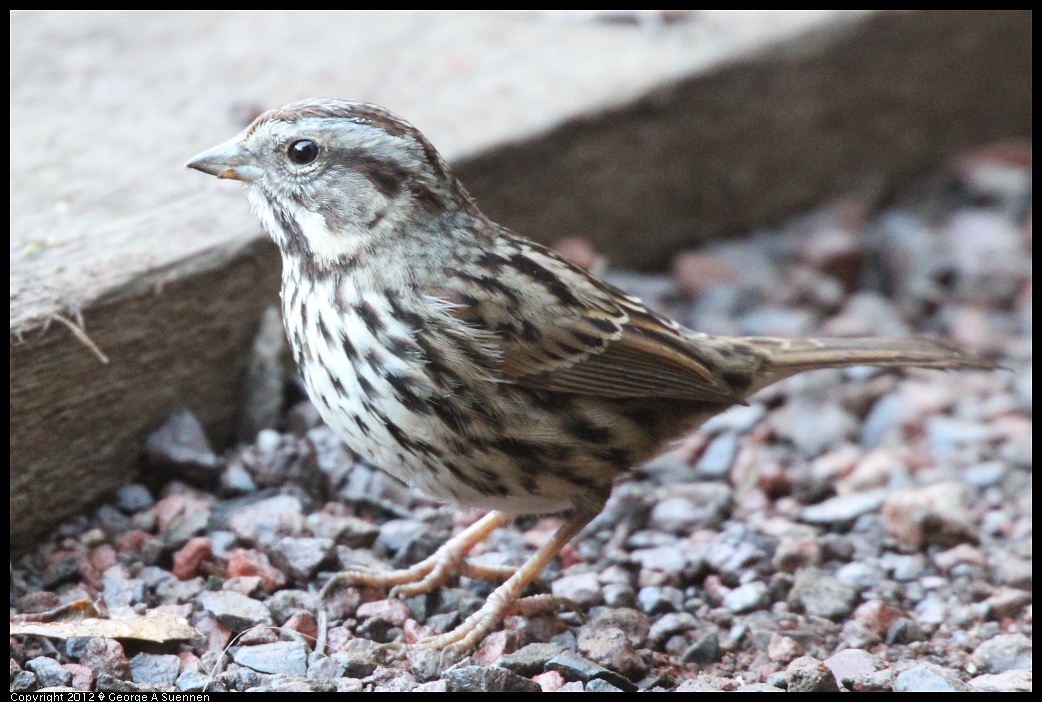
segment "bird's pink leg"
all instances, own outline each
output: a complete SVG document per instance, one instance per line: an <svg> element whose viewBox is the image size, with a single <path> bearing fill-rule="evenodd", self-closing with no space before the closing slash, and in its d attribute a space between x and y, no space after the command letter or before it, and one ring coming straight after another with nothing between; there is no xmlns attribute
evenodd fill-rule
<svg viewBox="0 0 1042 702"><path fill-rule="evenodd" d="M519 599L524 590L571 539L583 529L600 511L601 504L595 509L578 509L565 525L560 527L550 540L536 551L511 577L490 595L484 606L452 631L417 642L415 647L444 649L449 653L459 653L470 649L499 626L505 616L513 611L520 601L523 605L528 601ZM551 604L560 604L560 598L550 598L535 599L530 604L544 610Z"/></svg>
<svg viewBox="0 0 1042 702"><path fill-rule="evenodd" d="M489 513L441 546L436 553L406 569L384 572L361 570L348 570L337 574L326 583L321 592L324 598L329 591L340 587L363 585L381 588L393 587L392 594L397 597L406 598L432 591L460 575L499 582L512 576L515 569L476 566L465 561L465 556L479 543L483 541L497 528L506 522L506 515L494 511Z"/></svg>

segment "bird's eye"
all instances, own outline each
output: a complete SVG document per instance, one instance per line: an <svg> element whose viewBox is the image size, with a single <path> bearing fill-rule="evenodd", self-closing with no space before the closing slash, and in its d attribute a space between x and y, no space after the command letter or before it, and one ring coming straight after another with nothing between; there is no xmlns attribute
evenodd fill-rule
<svg viewBox="0 0 1042 702"><path fill-rule="evenodd" d="M318 157L319 151L319 147L313 140L307 139L302 139L293 142L289 146L287 152L288 157L294 164L301 165L306 165L312 163Z"/></svg>

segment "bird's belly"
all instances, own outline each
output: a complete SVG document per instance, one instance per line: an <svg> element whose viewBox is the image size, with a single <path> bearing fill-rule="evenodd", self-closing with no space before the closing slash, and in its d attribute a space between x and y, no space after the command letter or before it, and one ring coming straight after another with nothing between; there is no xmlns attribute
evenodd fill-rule
<svg viewBox="0 0 1042 702"><path fill-rule="evenodd" d="M477 443L464 446L460 437L435 415L416 411L396 396L393 383L357 367L342 357L334 360L327 356L300 364L303 379L320 415L352 451L376 467L430 496L465 506L477 506L513 514L545 513L572 507L581 488L562 480L541 478L537 485L527 485L524 479L529 468L523 456L509 455ZM332 378L335 373L340 387L336 388Z"/></svg>
<svg viewBox="0 0 1042 702"><path fill-rule="evenodd" d="M585 464L569 468L539 453L548 446L555 447L561 432L558 427L525 426L520 418L490 427L474 417L467 426L450 425L434 412L418 410L415 405L397 395L401 382L386 374L396 365L392 362L379 368L356 362L332 348L325 353L300 361L300 370L309 394L321 416L351 450L376 467L428 495L458 505L494 509L510 514L547 513L571 508L591 493L601 494L608 490L620 470L595 466L581 449L573 454ZM509 448L501 437L512 434L521 438ZM495 440L482 435L482 427L489 429ZM544 414L527 412L526 421ZM449 397L444 401L457 403L461 398Z"/></svg>
<svg viewBox="0 0 1042 702"><path fill-rule="evenodd" d="M545 392L495 380L485 366L468 361L477 352L459 345L467 342L435 328L410 329L394 311L395 300L386 296L362 295L342 281L338 297L328 287L306 291L284 287L283 300L287 331L306 389L322 418L355 453L380 469L431 496L462 505L482 506L510 513L544 513L573 507L591 498L604 499L614 482L663 442L648 427L662 424L661 418L646 424L619 400Z"/></svg>
<svg viewBox="0 0 1042 702"><path fill-rule="evenodd" d="M312 357L300 359L299 368L308 393L324 421L354 453L378 468L434 497L452 499L437 479L438 472L432 459L432 442L438 426L430 418L409 408L396 394L394 386L386 374L390 369L353 360L340 350L326 349ZM353 343L360 345L357 334Z"/></svg>
<svg viewBox="0 0 1042 702"><path fill-rule="evenodd" d="M364 305L343 304L344 287L337 302L325 291L283 288L285 325L304 384L320 415L350 449L376 467L431 496L457 504L487 507L511 513L548 512L570 507L579 488L553 479L529 480L526 456L500 451L496 439L514 423L493 424L472 412L475 407L487 408L497 394L495 383L482 387L489 395L481 398L461 390L449 394L429 374L425 359L415 356L415 333L394 319L386 299L366 297Z"/></svg>

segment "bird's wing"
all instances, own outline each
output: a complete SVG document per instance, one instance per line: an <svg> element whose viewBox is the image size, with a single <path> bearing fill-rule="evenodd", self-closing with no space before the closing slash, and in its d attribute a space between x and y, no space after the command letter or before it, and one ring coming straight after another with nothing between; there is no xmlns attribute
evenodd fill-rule
<svg viewBox="0 0 1042 702"><path fill-rule="evenodd" d="M743 397L715 372L714 351L691 342L687 330L650 312L640 301L595 278L545 248L526 241L509 238L472 265L462 265L451 279L467 283L458 289L430 291L431 296L449 303L445 306L455 318L483 330L497 350L500 379L534 389L606 397L655 397L730 403L741 402Z"/></svg>

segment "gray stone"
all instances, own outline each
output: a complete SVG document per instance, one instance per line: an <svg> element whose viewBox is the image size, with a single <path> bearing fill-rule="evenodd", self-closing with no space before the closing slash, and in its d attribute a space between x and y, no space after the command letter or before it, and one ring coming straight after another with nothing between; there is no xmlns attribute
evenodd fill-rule
<svg viewBox="0 0 1042 702"><path fill-rule="evenodd" d="M737 692L749 692L753 693L772 692L785 692L785 690L768 683L751 683L738 686L734 691Z"/></svg>
<svg viewBox="0 0 1042 702"><path fill-rule="evenodd" d="M661 643L673 635L685 633L697 627L697 621L693 615L687 612L666 613L652 622L649 632L649 639Z"/></svg>
<svg viewBox="0 0 1042 702"><path fill-rule="evenodd" d="M105 674L115 679L125 680L131 677L130 666L122 646L117 640L97 637L89 639L80 658L80 663L95 671L98 675Z"/></svg>
<svg viewBox="0 0 1042 702"><path fill-rule="evenodd" d="M328 538L308 537L284 537L275 542L270 551L270 555L275 564L298 582L304 583L311 579L320 568L331 560L335 551L335 545L333 540Z"/></svg>
<svg viewBox="0 0 1042 702"><path fill-rule="evenodd" d="M753 566L768 560L765 552L755 544L745 540L750 534L738 533L722 534L705 553L706 561L714 571L721 573L734 573L744 568Z"/></svg>
<svg viewBox="0 0 1042 702"><path fill-rule="evenodd" d="M106 569L103 575L103 596L107 607L111 610L116 610L126 608L142 602L145 590L144 583L140 578L131 578L125 566L117 564Z"/></svg>
<svg viewBox="0 0 1042 702"><path fill-rule="evenodd" d="M847 688L851 690L855 680L864 676L869 675L883 668L884 664L880 658L863 650L850 648L839 651L822 662L831 670L836 678Z"/></svg>
<svg viewBox="0 0 1042 702"><path fill-rule="evenodd" d="M962 692L969 691L969 686L960 680L957 674L952 670L929 664L921 664L908 669L898 674L894 680L893 687L894 692Z"/></svg>
<svg viewBox="0 0 1042 702"><path fill-rule="evenodd" d="M147 509L153 505L155 501L148 488L140 484L131 484L120 487L115 494L115 498L116 506L121 510L128 513L138 512Z"/></svg>
<svg viewBox="0 0 1042 702"><path fill-rule="evenodd" d="M1010 670L999 674L978 676L968 681L968 683L972 690L979 692L1032 692L1032 671L1020 670Z"/></svg>
<svg viewBox="0 0 1042 702"><path fill-rule="evenodd" d="M95 684L95 690L101 692L138 693L155 691L154 686L146 684L139 684L126 680L121 679L104 672L99 672L96 677Z"/></svg>
<svg viewBox="0 0 1042 702"><path fill-rule="evenodd" d="M445 588L440 589L437 593L437 606L435 614L450 614L464 618L468 617L482 607L486 599L469 590L458 588Z"/></svg>
<svg viewBox="0 0 1042 702"><path fill-rule="evenodd" d="M918 488L905 488L888 495L881 510L886 532L907 548L917 550L928 544L951 547L964 542L975 543L977 539L977 525L975 516L969 508L965 485L951 481Z"/></svg>
<svg viewBox="0 0 1042 702"><path fill-rule="evenodd" d="M28 671L23 670L18 672L11 678L10 687L10 692L26 692L36 690L39 686L36 675Z"/></svg>
<svg viewBox="0 0 1042 702"><path fill-rule="evenodd" d="M894 579L900 582L907 582L918 580L922 575L925 569L925 559L922 554L908 554L886 553L880 559L880 565L889 572Z"/></svg>
<svg viewBox="0 0 1042 702"><path fill-rule="evenodd" d="M852 680L852 690L860 692L892 692L895 676L895 670L888 668L864 674Z"/></svg>
<svg viewBox="0 0 1042 702"><path fill-rule="evenodd" d="M79 636L74 636L71 638L67 638L65 646L66 654L68 656L74 660L79 660L86 648L86 644L91 641L89 637Z"/></svg>
<svg viewBox="0 0 1042 702"><path fill-rule="evenodd" d="M709 443L695 467L696 474L702 479L713 480L726 480L730 474L731 468L738 451L738 440L735 434L728 432L717 436ZM762 412L762 407L758 407L758 409ZM750 407L742 409L753 409Z"/></svg>
<svg viewBox="0 0 1042 702"><path fill-rule="evenodd" d="M541 692L541 688L538 683L504 668L479 666L467 666L448 671L444 674L444 678L453 692Z"/></svg>
<svg viewBox="0 0 1042 702"><path fill-rule="evenodd" d="M364 678L372 675L383 658L383 654L378 643L365 639L356 638L351 640L332 656L337 662L344 666L344 675L350 678Z"/></svg>
<svg viewBox="0 0 1042 702"><path fill-rule="evenodd" d="M363 682L374 684L373 692L411 692L417 685L417 681L411 671L385 666L380 666Z"/></svg>
<svg viewBox="0 0 1042 702"><path fill-rule="evenodd" d="M973 655L977 662L979 670L985 673L995 674L1004 672L1008 670L1032 670L1032 643L1030 639L1022 634L1002 634L993 637L979 645L974 651Z"/></svg>
<svg viewBox="0 0 1042 702"><path fill-rule="evenodd" d="M273 621L271 613L265 604L236 592L228 591L204 591L199 594L196 599L203 608L209 612L221 623L236 632L240 632L259 624L272 625Z"/></svg>
<svg viewBox="0 0 1042 702"><path fill-rule="evenodd" d="M814 536L791 536L782 538L779 542L772 559L772 564L778 571L793 573L804 568L820 566L822 561L822 550Z"/></svg>
<svg viewBox="0 0 1042 702"><path fill-rule="evenodd" d="M262 693L271 692L295 693L306 692L315 692L321 690L316 690L313 684L302 678L294 676L294 677L274 679L269 684L245 688L246 692Z"/></svg>
<svg viewBox="0 0 1042 702"><path fill-rule="evenodd" d="M764 583L756 581L739 586L725 596L722 603L724 607L736 613L745 613L766 608L770 603L769 599L768 586Z"/></svg>
<svg viewBox="0 0 1042 702"><path fill-rule="evenodd" d="M682 681L676 688L674 692L723 692L722 687L703 679L690 679Z"/></svg>
<svg viewBox="0 0 1042 702"><path fill-rule="evenodd" d="M683 662L701 665L708 665L717 661L720 659L720 655L719 636L714 632L710 632L701 637L692 645L688 649L684 654L682 658Z"/></svg>
<svg viewBox="0 0 1042 702"><path fill-rule="evenodd" d="M1032 562L1015 556L1003 550L997 550L988 556L988 570L995 583L1023 590L1032 590Z"/></svg>
<svg viewBox="0 0 1042 702"><path fill-rule="evenodd" d="M563 646L553 643L533 643L525 646L515 652L503 655L495 661L494 665L508 670L524 677L530 677L542 673L547 663L564 650Z"/></svg>
<svg viewBox="0 0 1042 702"><path fill-rule="evenodd" d="M380 533L380 528L376 525L357 517L350 515L336 515L323 511L310 514L305 521L312 534L316 537L329 538L342 545L352 548L368 548L373 544Z"/></svg>
<svg viewBox="0 0 1042 702"><path fill-rule="evenodd" d="M665 573L678 574L682 572L687 563L682 551L674 545L637 549L631 552L629 557L631 562L640 564L643 569L659 571Z"/></svg>
<svg viewBox="0 0 1042 702"><path fill-rule="evenodd" d="M597 573L591 572L572 575L565 575L552 582L551 587L553 595L566 598L575 602L585 609L601 604L603 600L601 589Z"/></svg>
<svg viewBox="0 0 1042 702"><path fill-rule="evenodd" d="M35 674L36 684L40 687L47 687L66 686L70 685L72 678L72 673L61 665L56 659L40 656L26 662L25 668Z"/></svg>
<svg viewBox="0 0 1042 702"><path fill-rule="evenodd" d="M741 335L760 336L773 336L798 337L807 336L813 328L814 320L812 315L807 311L777 306L773 307L764 306L742 315L739 320L740 330Z"/></svg>
<svg viewBox="0 0 1042 702"><path fill-rule="evenodd" d="M316 612L322 605L317 594L306 590L290 589L282 589L263 602L274 619L276 624L281 625L298 612Z"/></svg>
<svg viewBox="0 0 1042 702"><path fill-rule="evenodd" d="M182 692L201 692L205 690L209 690L212 679L210 676L200 672L191 670L186 670L178 675L174 683L175 687Z"/></svg>
<svg viewBox="0 0 1042 702"><path fill-rule="evenodd" d="M159 582L155 587L156 596L161 604L178 604L188 602L197 597L202 591L207 583L202 577L198 577L183 581L173 577L168 577Z"/></svg>
<svg viewBox="0 0 1042 702"><path fill-rule="evenodd" d="M174 655L165 655L141 653L130 659L130 664L133 682L157 685L172 685L177 680L180 666L180 659Z"/></svg>
<svg viewBox="0 0 1042 702"><path fill-rule="evenodd" d="M610 629L618 629L624 632L635 648L643 648L648 640L650 629L650 623L647 616L632 608L618 607L620 608L602 608L595 612L585 628L593 630L605 628Z"/></svg>
<svg viewBox="0 0 1042 702"><path fill-rule="evenodd" d="M886 489L877 489L829 498L819 503L805 507L799 512L799 517L802 521L812 524L829 525L850 522L864 514L878 511L882 505L886 496Z"/></svg>
<svg viewBox="0 0 1042 702"><path fill-rule="evenodd" d="M898 430L904 417L904 404L898 393L891 393L883 396L875 403L861 424L860 445L866 449L873 449L878 447L886 436L892 431Z"/></svg>
<svg viewBox="0 0 1042 702"><path fill-rule="evenodd" d="M791 607L809 614L839 621L851 613L857 600L857 592L855 588L836 578L816 569L807 569L797 574L787 601Z"/></svg>
<svg viewBox="0 0 1042 702"><path fill-rule="evenodd" d="M614 608L628 608L636 605L636 593L633 587L627 584L619 583L608 583L602 587L602 594L605 605Z"/></svg>
<svg viewBox="0 0 1042 702"><path fill-rule="evenodd" d="M676 588L665 586L649 586L640 589L637 594L637 602L641 610L648 614L656 614L676 611L682 608L684 599L683 592Z"/></svg>
<svg viewBox="0 0 1042 702"><path fill-rule="evenodd" d="M928 638L926 633L917 621L906 617L901 617L894 621L888 629L885 638L886 643L890 645L897 644L906 644L918 641L924 641Z"/></svg>
<svg viewBox="0 0 1042 702"><path fill-rule="evenodd" d="M793 637L782 635L776 632L772 632L767 647L767 652L768 658L772 661L780 663L787 663L800 656L804 652L802 647Z"/></svg>
<svg viewBox="0 0 1042 702"><path fill-rule="evenodd" d="M579 681L586 683L594 679L602 679L626 691L636 691L636 686L625 677L615 672L597 664L574 652L565 650L546 663L546 670L556 670L568 681Z"/></svg>
<svg viewBox="0 0 1042 702"><path fill-rule="evenodd" d="M145 447L145 456L152 468L161 470L172 476L198 484L206 484L215 478L220 461L210 445L202 425L193 413L187 410L180 410L172 413L163 425L148 437Z"/></svg>
<svg viewBox="0 0 1042 702"><path fill-rule="evenodd" d="M238 646L230 649L233 660L240 665L262 673L290 675L304 677L307 672L307 647L303 642L289 641L249 646Z"/></svg>
<svg viewBox="0 0 1042 702"><path fill-rule="evenodd" d="M245 542L269 547L282 537L300 535L305 526L302 503L299 498L288 495L280 495L248 504L235 510L228 518L228 528Z"/></svg>
<svg viewBox="0 0 1042 702"><path fill-rule="evenodd" d="M795 444L802 455L809 456L817 456L834 444L854 436L859 426L857 420L848 412L837 404L812 402L804 400L793 400L770 415L769 420L780 436L789 439Z"/></svg>
<svg viewBox="0 0 1042 702"><path fill-rule="evenodd" d="M962 471L962 479L967 483L976 487L988 487L1000 484L1005 478L1009 469L1005 463L998 461L989 461L974 465Z"/></svg>
<svg viewBox="0 0 1042 702"><path fill-rule="evenodd" d="M1032 601L1032 594L1024 590L1013 588L1001 588L985 600L986 616L992 619L1000 619L1004 617L1017 617Z"/></svg>
<svg viewBox="0 0 1042 702"><path fill-rule="evenodd" d="M648 673L648 666L634 648L628 637L622 630L615 628L598 628L591 630L584 627L579 636L577 644L579 653L594 662L618 673L633 681L641 680Z"/></svg>
<svg viewBox="0 0 1042 702"><path fill-rule="evenodd" d="M345 667L341 662L331 657L319 652L313 652L308 655L307 677L309 680L322 681L334 681L344 675Z"/></svg>
<svg viewBox="0 0 1042 702"><path fill-rule="evenodd" d="M446 667L445 655L442 650L427 648L412 648L405 651L405 655L409 662L408 668L417 681L426 682L438 679Z"/></svg>
<svg viewBox="0 0 1042 702"><path fill-rule="evenodd" d="M376 541L391 553L397 553L416 538L428 532L430 528L427 524L413 519L392 519L380 525Z"/></svg>
<svg viewBox="0 0 1042 702"><path fill-rule="evenodd" d="M788 692L839 692L839 687L835 675L825 664L810 657L804 656L791 662L786 669L785 676Z"/></svg>
<svg viewBox="0 0 1042 702"><path fill-rule="evenodd" d="M343 692L357 693L362 692L365 687L361 680L355 678L343 677L336 680L336 692L345 693Z"/></svg>
<svg viewBox="0 0 1042 702"><path fill-rule="evenodd" d="M835 573L838 579L858 589L868 590L873 588L886 576L881 567L873 560L869 562L863 561L857 561L845 564Z"/></svg>
<svg viewBox="0 0 1042 702"><path fill-rule="evenodd" d="M699 526L699 522L703 513L688 499L681 497L674 497L662 500L653 507L650 517L649 526L654 529L676 534L688 533Z"/></svg>
<svg viewBox="0 0 1042 702"><path fill-rule="evenodd" d="M971 422L954 417L936 416L926 418L926 438L932 450L939 453L949 452L953 449L968 444L977 444L988 441L994 434L994 430L986 424Z"/></svg>

